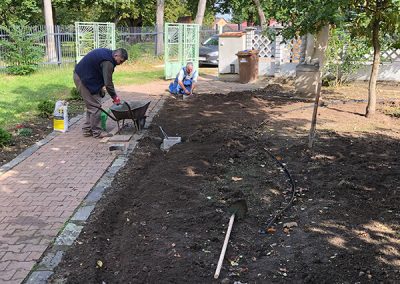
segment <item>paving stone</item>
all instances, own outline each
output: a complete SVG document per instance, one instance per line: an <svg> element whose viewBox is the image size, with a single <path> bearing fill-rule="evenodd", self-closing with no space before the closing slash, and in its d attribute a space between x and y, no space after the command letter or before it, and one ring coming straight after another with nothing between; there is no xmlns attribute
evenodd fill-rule
<svg viewBox="0 0 400 284"><path fill-rule="evenodd" d="M57 238L55 242L56 245L65 245L69 246L73 244L73 243L79 235L81 231L83 228L83 226L79 226L72 223L68 223L66 227L65 227L63 231Z"/></svg>
<svg viewBox="0 0 400 284"><path fill-rule="evenodd" d="M95 206L93 205L88 206L80 207L77 211L73 216L71 219L71 220L76 221L86 221L90 215L93 210Z"/></svg>

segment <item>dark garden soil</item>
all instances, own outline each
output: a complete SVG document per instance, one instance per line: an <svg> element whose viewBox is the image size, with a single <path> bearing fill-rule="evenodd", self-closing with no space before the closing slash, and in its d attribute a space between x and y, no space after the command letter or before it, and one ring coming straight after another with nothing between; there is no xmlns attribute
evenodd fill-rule
<svg viewBox="0 0 400 284"><path fill-rule="evenodd" d="M272 85L262 91L209 95L200 95L190 100L168 100L126 165L117 175L111 187L96 207L79 238L65 256L52 279L54 283L218 283L272 283L400 283L400 170L399 159L400 133L399 120L379 113L373 121L361 116L365 109L365 103L330 103L327 97L319 111L318 131L313 151L307 149L308 130L312 111L312 103L296 98L279 85ZM245 199L249 209L246 217L235 222L219 280L213 278L229 219L228 206L237 199ZM277 162L270 157L265 148L288 168L296 182L296 199L293 206L266 232L266 224L275 213L288 203L291 188L288 178ZM157 125L161 125L170 136L182 136L183 142L165 153L159 149L161 138ZM295 222L290 228L284 228L284 223Z"/></svg>
<svg viewBox="0 0 400 284"><path fill-rule="evenodd" d="M37 117L30 121L19 124L12 129L7 130L12 134L12 140L10 144L0 149L0 166L5 164L9 162L29 147L46 137L50 133L53 131L53 121L51 117ZM70 101L68 111L69 109L69 119L83 112L83 103L80 101Z"/></svg>

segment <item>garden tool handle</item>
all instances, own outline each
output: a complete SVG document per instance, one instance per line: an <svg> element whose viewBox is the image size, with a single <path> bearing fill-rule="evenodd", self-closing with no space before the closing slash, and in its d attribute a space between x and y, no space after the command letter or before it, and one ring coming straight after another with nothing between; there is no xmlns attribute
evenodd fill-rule
<svg viewBox="0 0 400 284"><path fill-rule="evenodd" d="M235 216L235 214L232 214L230 218L229 225L226 234L223 246L221 252L217 267L216 271L214 275L214 279L218 279L224 258L228 243L233 225Z"/></svg>

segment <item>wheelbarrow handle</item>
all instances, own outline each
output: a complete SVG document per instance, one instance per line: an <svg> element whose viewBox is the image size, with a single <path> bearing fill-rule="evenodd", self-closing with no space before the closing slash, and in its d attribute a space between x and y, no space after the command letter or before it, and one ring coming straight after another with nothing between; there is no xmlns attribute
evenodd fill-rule
<svg viewBox="0 0 400 284"><path fill-rule="evenodd" d="M114 121L118 121L116 118L111 115L106 111L102 108L101 107L90 104L89 105L98 109L104 113L110 118Z"/></svg>

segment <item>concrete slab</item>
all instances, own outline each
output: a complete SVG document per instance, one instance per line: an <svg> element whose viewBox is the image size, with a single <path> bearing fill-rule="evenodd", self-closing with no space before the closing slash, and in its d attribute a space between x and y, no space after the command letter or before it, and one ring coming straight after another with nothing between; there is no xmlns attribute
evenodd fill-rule
<svg viewBox="0 0 400 284"><path fill-rule="evenodd" d="M132 137L132 135L115 135L111 137L110 137L108 141L109 142L128 142Z"/></svg>
<svg viewBox="0 0 400 284"><path fill-rule="evenodd" d="M79 235L81 231L83 228L83 226L79 226L72 223L68 223L61 234L62 235L59 235L55 242L56 245L60 245L61 246L65 245L69 246L73 244L73 243Z"/></svg>

